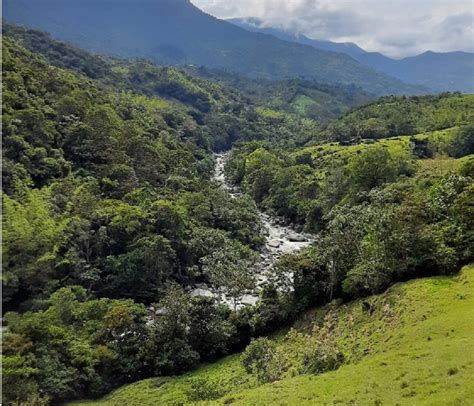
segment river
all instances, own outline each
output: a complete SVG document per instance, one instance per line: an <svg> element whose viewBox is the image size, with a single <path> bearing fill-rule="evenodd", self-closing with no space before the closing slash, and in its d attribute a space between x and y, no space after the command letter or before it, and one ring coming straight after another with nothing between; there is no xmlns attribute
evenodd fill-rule
<svg viewBox="0 0 474 406"><path fill-rule="evenodd" d="M265 242L260 254L260 259L255 266L256 287L250 292L248 292L239 300L238 308L249 305L255 305L258 301L260 288L270 279L275 275L275 264L282 255L294 252L310 245L315 241L314 236L297 231L293 226L286 224L285 219L258 211L264 227ZM226 180L224 171L227 160L230 158L230 152L214 154L215 162L215 170L213 176L213 180L229 193L233 199L242 194L239 189L229 184ZM213 288L203 284L198 284L191 292L191 296L209 296L218 297L223 302L229 305L233 304L232 300L221 293L217 293ZM291 279L293 275L286 275L287 279Z"/></svg>

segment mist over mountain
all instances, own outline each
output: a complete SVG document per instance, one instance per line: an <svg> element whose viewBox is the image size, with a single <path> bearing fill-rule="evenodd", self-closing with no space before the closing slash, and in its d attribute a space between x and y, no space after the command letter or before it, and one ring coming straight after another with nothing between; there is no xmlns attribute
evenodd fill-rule
<svg viewBox="0 0 474 406"><path fill-rule="evenodd" d="M274 79L301 77L314 79L322 83L355 84L374 94L411 94L427 92L423 88L409 85L364 66L348 55L341 54L281 40L269 35L250 32L234 25L206 14L186 0L85 0L81 1L65 0L5 0L4 5L4 18L9 21L48 31L53 37L71 42L88 50L126 57L146 58L161 64L195 64L238 72L251 77Z"/></svg>
<svg viewBox="0 0 474 406"><path fill-rule="evenodd" d="M456 52L440 53L429 51L419 55L398 60L390 58L378 52L367 52L354 43L341 43L323 40L311 39L303 35L264 25L263 21L257 18L234 18L227 21L252 32L268 34L287 41L311 46L316 49L342 53L350 56L362 64L376 70L397 78L405 82L425 86L435 91L453 91L474 92L474 54L467 52Z"/></svg>

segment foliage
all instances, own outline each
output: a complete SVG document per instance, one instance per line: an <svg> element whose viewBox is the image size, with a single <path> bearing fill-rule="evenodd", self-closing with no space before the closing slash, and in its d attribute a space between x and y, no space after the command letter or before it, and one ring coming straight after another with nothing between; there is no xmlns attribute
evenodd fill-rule
<svg viewBox="0 0 474 406"><path fill-rule="evenodd" d="M291 351L287 345L280 345L274 341L266 338L261 338L252 341L241 355L240 360L242 365L247 373L254 374L261 383L273 382L281 379L288 374L319 374L339 368L344 362L344 355L335 339L334 328L337 323L332 313L328 313L321 327L315 325L311 334L304 334L292 329L284 339L292 345Z"/></svg>
<svg viewBox="0 0 474 406"><path fill-rule="evenodd" d="M303 354L302 366L300 369L302 373L319 374L338 369L344 362L344 355L339 347L339 344L334 339L332 331L333 326L326 320L321 328L316 327L311 336L305 338L307 342L306 349Z"/></svg>
<svg viewBox="0 0 474 406"><path fill-rule="evenodd" d="M129 300L117 300L103 299L87 300L85 289L78 287L69 287L57 290L43 306L43 310L25 313L20 317L15 313L6 314L10 329L5 336L3 348L6 359L12 365L12 369L8 371L7 376L15 379L11 382L10 390L6 394L9 401L18 400L25 401L32 396L46 396L52 399L64 400L87 393L98 395L120 382L125 382L142 376L144 354L140 342L146 339L143 318L145 312L144 307Z"/></svg>
<svg viewBox="0 0 474 406"><path fill-rule="evenodd" d="M318 136L319 128L315 121L292 113L284 106L277 106L279 120L258 113L266 104L266 98L252 97L254 81L238 76L248 86L235 85L225 72L204 70L207 75L200 70L189 68L185 71L172 67L157 66L145 60L123 60L89 54L71 45L56 41L43 32L15 26L7 23L3 29L5 35L18 41L26 48L45 57L51 65L72 70L93 79L100 87L127 92L127 98L117 97L121 110L129 109L135 105L135 114L140 113L143 120L143 106L137 109L136 104L142 104L145 99L147 106L153 106L160 111L159 128L166 131L163 121L169 126L177 129L180 134L203 148L226 149L239 139L279 139L282 145L301 145ZM353 87L335 86L311 84L314 86L330 93L331 97L325 96L325 103L330 104L333 97L341 98L341 105L355 105L365 100L364 96L352 102L352 92L358 92ZM76 92L73 97L63 97L60 102L61 111L70 114L84 109L84 96ZM316 118L320 122L334 115L328 105ZM270 82L271 88L288 87L291 94L291 84L286 82L276 83ZM136 93L159 99L149 100L138 97ZM320 93L316 92L315 97L319 98ZM133 105L128 99L134 98Z"/></svg>
<svg viewBox="0 0 474 406"><path fill-rule="evenodd" d="M4 266L2 275L3 293L3 302L8 306L9 302L19 295L24 298L40 293L43 286L54 282L55 274L54 263L57 257L59 247L67 229L67 220L54 216L50 202L51 190L46 188L41 190L27 190L20 203L6 195L3 196L3 262Z"/></svg>
<svg viewBox="0 0 474 406"><path fill-rule="evenodd" d="M266 338L259 338L250 343L242 354L240 360L247 373L251 373L256 375L259 382L265 383L268 382L273 382L281 378L288 367L288 364L284 354L279 350L274 342Z"/></svg>
<svg viewBox="0 0 474 406"><path fill-rule="evenodd" d="M192 402L195 401L203 401L214 400L219 398L223 395L216 386L217 386L215 382L210 382L204 379L198 378L191 380L190 386L186 393L187 399Z"/></svg>
<svg viewBox="0 0 474 406"><path fill-rule="evenodd" d="M208 126L195 114L199 109L212 115L224 108L225 101L213 108L218 97L227 97L218 86L191 78L173 68L159 68L147 63L129 67L130 76L120 80L123 70L109 76L112 62L57 44L34 32L29 34L31 47L38 47L58 64L97 78L93 81L70 71L51 66L9 38L4 40L4 111L3 280L5 310L12 311L4 347L9 371L5 402L61 402L80 397L100 395L123 383L155 374L182 373L196 366L199 360L211 360L240 345L248 339L241 331L252 331L250 324L215 302L190 298L188 293L170 283L185 285L208 281L204 258L211 258L215 247L234 246L237 254L227 261L236 271L231 289L233 295L241 284L238 261L244 261L246 275L250 274L254 252L262 243L260 220L254 204L249 197L232 199L209 180L212 163L208 142L202 142L209 134ZM158 309L167 309L164 314L145 315L144 305L157 302ZM150 75L141 83L139 67L150 68ZM162 86L152 91L146 88L157 77ZM147 94L165 94L167 100L143 96ZM137 93L123 91L136 85Z"/></svg>
<svg viewBox="0 0 474 406"><path fill-rule="evenodd" d="M255 287L255 281L253 276L252 267L255 261L254 256L247 250L239 244L229 244L224 248L217 250L202 258L201 260L203 272L208 275L212 285L223 290L227 295L231 297L234 303L234 309L235 311L239 300L245 292Z"/></svg>
<svg viewBox="0 0 474 406"><path fill-rule="evenodd" d="M420 147L407 137L350 145L326 144L288 153L271 144L253 143L242 144L235 149L227 169L229 178L251 194L260 206L305 225L307 230L320 232L319 242L306 251L281 258L279 266L281 275L293 274L293 280L287 288L295 308L304 308L310 305L321 304L336 297L357 297L380 292L396 281L414 277L454 272L459 265L472 260L470 222L459 213L471 211L466 203L472 181L467 166L452 166L442 172L425 167L426 153L421 160L415 149ZM433 142L438 151L449 151L451 145L467 145L471 128L467 125L447 131L417 135L415 139ZM446 158L431 158L435 162ZM462 153L470 153L468 148Z"/></svg>

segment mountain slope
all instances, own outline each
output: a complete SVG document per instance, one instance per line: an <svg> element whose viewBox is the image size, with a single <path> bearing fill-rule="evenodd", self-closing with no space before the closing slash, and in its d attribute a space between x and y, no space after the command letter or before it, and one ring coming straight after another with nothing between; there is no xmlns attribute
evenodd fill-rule
<svg viewBox="0 0 474 406"><path fill-rule="evenodd" d="M405 82L424 86L437 91L453 91L474 92L474 53L460 52L438 53L429 51L419 55L398 60L387 57L377 52L367 52L353 43L341 43L311 39L303 35L285 31L277 28L266 26L261 20L254 18L240 19L229 19L228 21L249 31L269 34L286 41L312 46L312 48L347 54L362 64L376 70L397 78Z"/></svg>
<svg viewBox="0 0 474 406"><path fill-rule="evenodd" d="M248 78L242 75L223 71L191 66L184 69L191 75L215 82L237 90L256 105L281 112L286 112L313 119L319 122L324 123L341 116L345 113L374 99L372 95L353 85L333 85L321 84L314 81L299 79L291 79L275 81Z"/></svg>
<svg viewBox="0 0 474 406"><path fill-rule="evenodd" d="M271 36L248 32L234 25L203 13L188 0L87 0L80 1L68 0L5 0L4 5L4 16L6 20L45 30L57 38L75 43L89 50L127 57L144 57L163 64L196 64L235 71L254 77L267 78L306 77L326 83L356 84L375 94L410 94L424 92L421 88L414 87L380 73L375 72L346 55L319 50L306 46L279 40Z"/></svg>
<svg viewBox="0 0 474 406"><path fill-rule="evenodd" d="M353 302L336 308L333 329L336 339L345 343L344 350L353 357L348 363L337 370L319 375L303 375L285 378L270 384L259 385L253 376L246 374L239 362L238 356L231 356L215 364L207 365L192 373L176 378L153 378L123 387L100 401L79 403L74 405L93 405L138 404L143 405L166 404L195 404L198 382L214 382L215 393L206 394L202 390L200 400L213 404L267 405L272 404L299 405L338 404L463 405L468 405L474 394L470 379L474 370L474 359L471 340L474 302L474 265L464 267L458 277L437 277L420 279L394 286L384 294ZM311 330L311 325L319 323L332 308L328 306L306 314L295 327L301 331ZM277 339L279 348L294 354L300 344L288 337L285 341ZM369 306L373 311L363 310Z"/></svg>
<svg viewBox="0 0 474 406"><path fill-rule="evenodd" d="M373 139L403 135L411 135L431 131L444 129L467 124L473 120L474 104L474 95L457 93L441 93L443 94L418 97L405 98L389 97L384 97L366 105L356 108L328 126L328 132L340 140L349 140L354 138Z"/></svg>
<svg viewBox="0 0 474 406"><path fill-rule="evenodd" d="M385 70L387 72L406 81L429 87L438 90L458 90L471 93L474 92L474 53L462 52L438 53L429 51L420 55L403 59L395 63L393 71ZM401 73L396 72L398 67Z"/></svg>
<svg viewBox="0 0 474 406"><path fill-rule="evenodd" d="M253 104L314 119L321 123L340 116L351 109L375 98L356 86L350 85L330 85L299 79L273 81L247 78L244 75L201 67L187 66L182 69L195 78L194 83L188 83L187 90L174 81L174 99L179 98L202 111L209 109L212 97L202 86L200 79L205 79L208 87L213 81L214 92L223 92L225 87L234 98L233 103L244 103L243 97L249 99ZM92 54L65 43L53 40L49 35L41 31L28 29L13 24L5 23L2 28L3 35L15 39L32 52L40 53L54 66L71 69L94 79L98 79L113 85L126 81L126 89L137 91L139 85L142 92L150 96L171 96L163 93L163 85L159 86L160 79L148 73L146 81L139 84L132 79L133 66L140 63L114 59ZM130 68L128 78L123 76L125 64ZM219 94L220 101L230 96ZM179 81L183 84L189 80L181 77ZM194 87L193 95L189 90ZM151 63L146 67L152 69ZM237 92L243 96L239 99ZM155 67L155 72L161 68ZM177 73L174 79L178 79Z"/></svg>

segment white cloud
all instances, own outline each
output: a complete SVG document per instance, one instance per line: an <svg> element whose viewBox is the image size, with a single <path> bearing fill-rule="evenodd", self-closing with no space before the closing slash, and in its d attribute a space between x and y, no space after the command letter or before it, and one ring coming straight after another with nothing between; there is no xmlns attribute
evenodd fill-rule
<svg viewBox="0 0 474 406"><path fill-rule="evenodd" d="M474 0L191 0L196 6L219 18L244 17L257 17L263 20L266 25L298 32L315 39L324 39L341 42L354 42L369 51L378 51L393 57L400 57L417 54L429 50L444 52L456 50L474 51Z"/></svg>

